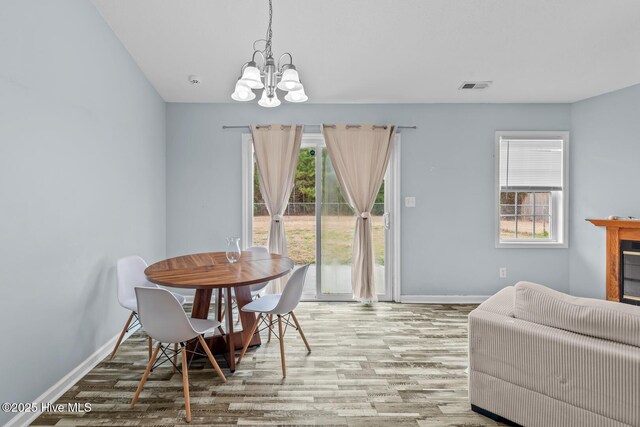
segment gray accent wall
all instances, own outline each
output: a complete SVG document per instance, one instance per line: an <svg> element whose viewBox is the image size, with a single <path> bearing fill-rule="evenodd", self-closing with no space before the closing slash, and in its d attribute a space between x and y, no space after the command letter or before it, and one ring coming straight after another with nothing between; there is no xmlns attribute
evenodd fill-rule
<svg viewBox="0 0 640 427"><path fill-rule="evenodd" d="M43 1L4 0L0 17L0 324L3 347L0 353L0 402L30 402L75 368L120 331L129 314L116 301L115 260L124 255L139 254L150 260L162 259L165 254L165 105L92 4L85 0ZM0 413L0 424L4 424L13 414Z"/></svg>
<svg viewBox="0 0 640 427"><path fill-rule="evenodd" d="M400 125L418 125L418 130L402 130L401 174L402 196L416 196L416 208L402 208L402 295L489 295L519 280L537 281L564 292L569 292L569 249L496 249L494 223L494 137L497 130L570 130L571 110L568 104L478 104L286 105L270 110L251 104L231 104L167 104L167 255L172 256L199 251L224 250L226 236L241 234L241 130L222 130L222 126L265 123L392 123ZM498 279L498 269L503 266L508 267L508 279Z"/></svg>
<svg viewBox="0 0 640 427"><path fill-rule="evenodd" d="M571 180L573 184L571 202L570 230L571 234L570 269L570 291L573 295L605 298L605 229L586 222L584 218L605 218L611 215L640 217L640 189L638 185L640 168L640 84L631 87L572 104L572 127Z"/></svg>

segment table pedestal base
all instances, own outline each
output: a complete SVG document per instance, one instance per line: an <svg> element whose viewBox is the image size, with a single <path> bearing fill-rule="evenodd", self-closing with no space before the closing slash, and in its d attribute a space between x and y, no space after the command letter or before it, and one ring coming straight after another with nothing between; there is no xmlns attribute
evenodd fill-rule
<svg viewBox="0 0 640 427"><path fill-rule="evenodd" d="M240 349L243 347L248 334L252 330L253 326L258 319L254 313L243 312L241 308L252 300L249 286L239 286L234 289L236 303L238 308L242 331L233 332L234 324L232 309L231 288L225 288L225 319L226 329L224 335L218 335L205 338L213 354L224 354L230 370L235 372L235 349ZM212 296L213 289L196 289L192 311L192 318L204 319L208 318ZM220 303L223 289L219 289L216 307L216 319L220 319L222 308ZM256 346L261 344L260 335L256 333L251 339L250 346Z"/></svg>

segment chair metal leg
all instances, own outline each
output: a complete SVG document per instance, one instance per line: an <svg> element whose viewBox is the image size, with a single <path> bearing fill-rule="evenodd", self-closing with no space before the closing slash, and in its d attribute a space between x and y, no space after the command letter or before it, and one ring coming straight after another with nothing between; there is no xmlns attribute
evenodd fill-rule
<svg viewBox="0 0 640 427"><path fill-rule="evenodd" d="M223 382L227 381L225 376L221 370L214 357L210 350L208 345L204 339L201 335L198 335L198 338L214 369Z"/></svg>
<svg viewBox="0 0 640 427"><path fill-rule="evenodd" d="M262 313L259 313L258 317L255 322L250 332L247 336L246 341L240 354L236 362L236 365L239 364L247 350L254 335L262 319Z"/></svg>
<svg viewBox="0 0 640 427"><path fill-rule="evenodd" d="M272 319L272 315L270 314L268 315L269 327L268 334L268 338L267 342L269 342L271 341L272 331L272 323L273 323Z"/></svg>
<svg viewBox="0 0 640 427"><path fill-rule="evenodd" d="M309 353L311 352L311 349L304 334L296 317L293 311L290 314L303 341Z"/></svg>
<svg viewBox="0 0 640 427"><path fill-rule="evenodd" d="M282 323L282 319L281 315L278 315L279 338L280 344L281 361L283 377L286 377L286 364L285 360L284 339L283 328Z"/></svg>
<svg viewBox="0 0 640 427"><path fill-rule="evenodd" d="M161 347L161 343L158 344L149 361L145 371L137 389L132 400L131 404L131 408L133 408L138 399L139 396L147 379Z"/></svg>
<svg viewBox="0 0 640 427"><path fill-rule="evenodd" d="M182 372L184 392L185 403L186 415L186 420L188 423L191 422L190 399L189 395L188 372L188 367L186 351L186 347L183 347L182 352Z"/></svg>
<svg viewBox="0 0 640 427"><path fill-rule="evenodd" d="M127 321L124 326L111 355L110 359L113 359L124 337L135 314L133 311L132 311Z"/></svg>

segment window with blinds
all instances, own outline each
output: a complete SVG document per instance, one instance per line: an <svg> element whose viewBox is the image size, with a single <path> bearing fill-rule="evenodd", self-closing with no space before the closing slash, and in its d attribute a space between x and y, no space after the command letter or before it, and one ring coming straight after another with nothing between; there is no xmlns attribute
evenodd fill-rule
<svg viewBox="0 0 640 427"><path fill-rule="evenodd" d="M566 246L566 203L569 198L565 197L568 133L532 132L527 133L517 132L498 132L496 136L496 179L498 188L497 213L497 236L496 243L498 247L517 247L517 243L527 247L532 245L559 246Z"/></svg>
<svg viewBox="0 0 640 427"><path fill-rule="evenodd" d="M542 140L508 139L501 138L499 142L500 146L500 183L501 191L562 191L563 177L563 140Z"/></svg>

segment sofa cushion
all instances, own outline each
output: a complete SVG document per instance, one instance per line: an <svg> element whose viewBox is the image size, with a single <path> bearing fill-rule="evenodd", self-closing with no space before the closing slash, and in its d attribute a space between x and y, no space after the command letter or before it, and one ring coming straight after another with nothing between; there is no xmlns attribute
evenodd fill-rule
<svg viewBox="0 0 640 427"><path fill-rule="evenodd" d="M630 345L640 347L640 307L615 302L570 296L537 284L526 282L519 282L515 287L515 300L514 311L515 317L527 321L585 335Z"/></svg>
<svg viewBox="0 0 640 427"><path fill-rule="evenodd" d="M489 298L478 306L477 309L491 312L509 317L514 317L514 302L515 290L513 286L509 286L504 288Z"/></svg>

